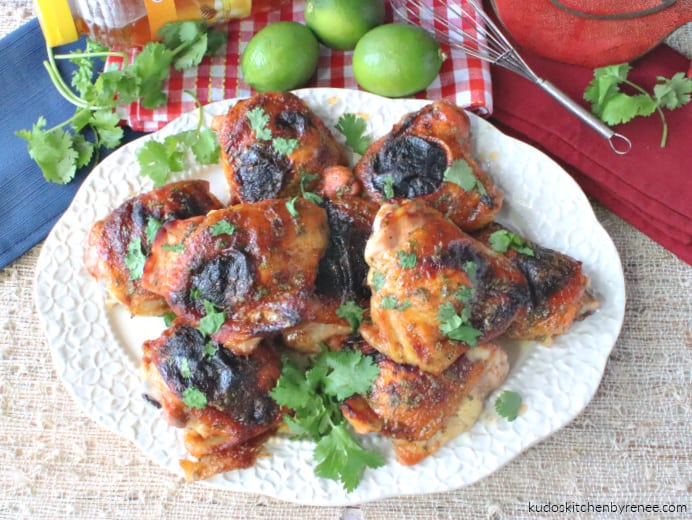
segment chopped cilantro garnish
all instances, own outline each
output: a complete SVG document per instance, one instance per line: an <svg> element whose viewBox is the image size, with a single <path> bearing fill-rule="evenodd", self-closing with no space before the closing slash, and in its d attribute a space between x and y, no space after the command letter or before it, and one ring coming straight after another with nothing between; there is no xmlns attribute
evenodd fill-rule
<svg viewBox="0 0 692 520"><path fill-rule="evenodd" d="M183 358L181 362L181 375L186 378L190 378L191 376L191 370L190 370L188 358Z"/></svg>
<svg viewBox="0 0 692 520"><path fill-rule="evenodd" d="M384 273L377 271L373 271L371 277L372 288L376 292L380 290L385 285L386 281L386 276Z"/></svg>
<svg viewBox="0 0 692 520"><path fill-rule="evenodd" d="M152 217L152 218L147 219L147 222L145 230L145 234L147 239L147 243L151 245L153 242L159 229L162 227L162 223L158 220Z"/></svg>
<svg viewBox="0 0 692 520"><path fill-rule="evenodd" d="M482 333L473 327L469 322L470 314L470 309L466 306L459 315L454 306L450 301L441 305L438 309L438 314L437 319L440 324L439 327L441 332L451 339L465 343L472 347L476 346L478 338Z"/></svg>
<svg viewBox="0 0 692 520"><path fill-rule="evenodd" d="M487 193L483 185L476 177L470 165L463 159L455 159L451 166L446 169L443 175L443 180L457 185L467 192L475 190L482 195L488 194Z"/></svg>
<svg viewBox="0 0 692 520"><path fill-rule="evenodd" d="M336 312L337 316L344 318L349 322L353 332L357 332L363 319L364 311L356 302L351 300L341 305Z"/></svg>
<svg viewBox="0 0 692 520"><path fill-rule="evenodd" d="M522 402L521 396L516 392L508 390L504 390L498 397L495 402L495 409L498 414L499 415L505 418L509 421L513 421L517 418Z"/></svg>
<svg viewBox="0 0 692 520"><path fill-rule="evenodd" d="M236 225L232 224L225 220L220 220L209 227L212 236L217 237L222 234L226 234L231 235L236 231Z"/></svg>
<svg viewBox="0 0 692 520"><path fill-rule="evenodd" d="M207 407L207 398L205 394L201 391L195 387L191 386L185 390L182 395L184 404L190 408L194 408L201 409Z"/></svg>
<svg viewBox="0 0 692 520"><path fill-rule="evenodd" d="M143 274L146 257L143 252L140 237L137 237L129 242L125 259L125 264L129 271L131 280L137 280L141 278Z"/></svg>
<svg viewBox="0 0 692 520"><path fill-rule="evenodd" d="M394 189L394 178L390 175L384 176L383 185L383 193L385 200L389 200L394 198L395 194Z"/></svg>
<svg viewBox="0 0 692 520"><path fill-rule="evenodd" d="M510 247L520 253L530 256L534 256L534 250L528 243L516 234L507 230L502 229L494 232L489 236L489 241L493 250L500 253L505 253Z"/></svg>
<svg viewBox="0 0 692 520"><path fill-rule="evenodd" d="M205 309L206 315L199 320L198 329L201 332L206 335L212 335L219 331L226 319L224 312L218 310L215 305L207 300L203 300L203 304Z"/></svg>
<svg viewBox="0 0 692 520"><path fill-rule="evenodd" d="M272 138L271 130L267 127L270 117L261 106L257 106L247 112L247 116L251 127L255 132L256 139L261 140L268 140Z"/></svg>
<svg viewBox="0 0 692 520"><path fill-rule="evenodd" d="M284 155L288 155L294 151L298 146L299 143L297 139L292 138L288 139L280 137L276 137L272 139L272 146L276 152Z"/></svg>
<svg viewBox="0 0 692 520"><path fill-rule="evenodd" d="M411 269L417 265L417 255L413 252L407 252L402 250L398 250L396 254L397 254L398 262L400 266L404 269Z"/></svg>

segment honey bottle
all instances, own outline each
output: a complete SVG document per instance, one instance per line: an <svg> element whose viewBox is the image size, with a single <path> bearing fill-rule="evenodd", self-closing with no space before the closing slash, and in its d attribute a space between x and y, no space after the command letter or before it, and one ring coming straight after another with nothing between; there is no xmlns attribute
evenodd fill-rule
<svg viewBox="0 0 692 520"><path fill-rule="evenodd" d="M35 10L48 46L53 47L75 41L83 34L113 49L122 50L142 46L149 41L156 39L158 29L168 22L188 20L201 20L211 24L244 17L260 12L277 8L288 0L34 0Z"/></svg>

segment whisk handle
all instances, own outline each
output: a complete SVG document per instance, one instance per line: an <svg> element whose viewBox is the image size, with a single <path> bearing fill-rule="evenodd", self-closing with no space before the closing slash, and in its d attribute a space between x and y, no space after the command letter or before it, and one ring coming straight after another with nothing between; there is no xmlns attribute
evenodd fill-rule
<svg viewBox="0 0 692 520"><path fill-rule="evenodd" d="M625 136L615 132L580 105L573 100L560 89L550 82L541 78L537 78L536 83L556 100L576 116L602 136L608 140L611 147L614 152L621 155L630 151L632 145L630 140Z"/></svg>

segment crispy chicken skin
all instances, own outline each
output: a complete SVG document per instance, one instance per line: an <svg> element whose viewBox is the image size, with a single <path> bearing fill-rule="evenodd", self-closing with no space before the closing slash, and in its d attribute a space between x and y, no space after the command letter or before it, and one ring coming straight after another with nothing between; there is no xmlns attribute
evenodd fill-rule
<svg viewBox="0 0 692 520"><path fill-rule="evenodd" d="M171 252L170 241L163 231L155 244L151 262L146 266L143 284L164 297L173 311L194 326L199 326L200 320L212 312L223 312L223 324L213 338L240 354L249 353L262 338L298 324L303 320L308 300L313 293L319 262L327 246L328 234L326 211L309 200L300 198L295 201L295 217L291 214L284 199L267 200L252 204L240 204L209 213L201 222L194 222L188 230L183 223L176 226L174 232L186 238Z"/></svg>
<svg viewBox="0 0 692 520"><path fill-rule="evenodd" d="M372 143L355 167L355 174L370 197L377 201L384 200L388 182L395 197L422 200L439 210L465 231L478 229L491 222L502 206L503 194L472 156L471 150L469 118L465 111L450 102L442 100L427 105L418 111L406 115L392 129L389 133ZM456 183L444 180L445 170L453 165L456 160L464 160L477 180L466 190Z"/></svg>
<svg viewBox="0 0 692 520"><path fill-rule="evenodd" d="M567 332L575 320L583 317L598 308L599 302L588 290L590 281L582 269L582 263L569 256L524 240L534 253L531 255L519 252L511 247L504 254L525 276L529 289L529 300L524 309L512 323L506 335L512 339L535 340L550 343L553 337ZM479 240L489 245L491 236L494 232L507 229L496 223L494 223L475 234Z"/></svg>
<svg viewBox="0 0 692 520"><path fill-rule="evenodd" d="M282 419L282 411L269 394L279 377L281 370L280 356L270 343L264 341L248 356L238 356L214 342L179 318L158 338L144 343L142 369L149 388L148 398L159 405L168 422L174 426L185 429L184 438L186 449L197 461L184 460L181 464L189 481L208 477L218 472L251 466L260 450L266 435L275 431ZM196 393L203 402L190 402L188 392Z"/></svg>
<svg viewBox="0 0 692 520"><path fill-rule="evenodd" d="M468 323L478 330L477 342L484 342L500 335L507 329L527 298L525 280L512 264L465 233L437 210L420 201L403 200L398 204L383 204L377 214L372 233L365 246L365 259L369 266L368 283L372 290L370 309L372 322L361 324L360 333L369 344L398 363L411 364L433 374L440 374L469 348L469 343L448 337L441 329L440 313L451 306L458 315L468 314Z"/></svg>
<svg viewBox="0 0 692 520"><path fill-rule="evenodd" d="M144 258L148 256L158 227L172 221L205 214L214 209L218 209L223 206L209 190L209 182L200 180L191 180L172 183L129 199L103 219L94 224L89 234L85 255L85 266L91 276L103 283L110 296L127 307L133 315L159 315L168 311L168 306L161 296L143 288L140 282L141 272L132 272L127 264L127 256Z"/></svg>
<svg viewBox="0 0 692 520"><path fill-rule="evenodd" d="M333 136L322 120L299 98L291 93L273 92L257 94L235 104L222 119L215 119L213 125L217 130L220 140L222 163L229 186L231 204L242 202L254 202L265 199L300 195L301 174L305 173L319 175L325 167L337 165L348 165L348 156L345 149ZM277 149L276 140L297 140L297 145L289 154ZM255 119L258 115L265 118L265 132L258 133ZM316 180L304 186L312 192Z"/></svg>
<svg viewBox="0 0 692 520"><path fill-rule="evenodd" d="M397 363L361 343L360 348L371 356L381 370L369 394L353 396L342 403L341 411L357 433L379 433L391 438L397 460L406 465L414 464L436 451L447 442L472 426L479 416L484 398L503 382L508 372L507 355L495 344L480 344L460 357L439 375L427 373L414 366Z"/></svg>

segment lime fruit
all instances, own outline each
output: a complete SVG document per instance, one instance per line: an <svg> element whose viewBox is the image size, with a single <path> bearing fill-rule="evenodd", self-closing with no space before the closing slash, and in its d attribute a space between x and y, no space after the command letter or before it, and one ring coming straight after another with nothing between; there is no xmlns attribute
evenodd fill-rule
<svg viewBox="0 0 692 520"><path fill-rule="evenodd" d="M331 48L341 50L350 50L354 49L359 39L372 28L383 23L385 14L384 0L306 0L304 13L306 25L310 28L325 45Z"/></svg>
<svg viewBox="0 0 692 520"><path fill-rule="evenodd" d="M355 79L363 89L387 97L400 97L410 95L428 87L438 74L445 57L438 43L429 32L420 27L395 23L378 26L367 33L358 41L353 54L352 66Z"/></svg>
<svg viewBox="0 0 692 520"><path fill-rule="evenodd" d="M317 67L319 51L319 44L315 36L309 28L299 23L290 21L282 21L269 24L256 33L251 39L244 50L241 59L241 69L244 81L260 92L275 91L285 91L297 88L306 84L314 73Z"/></svg>

